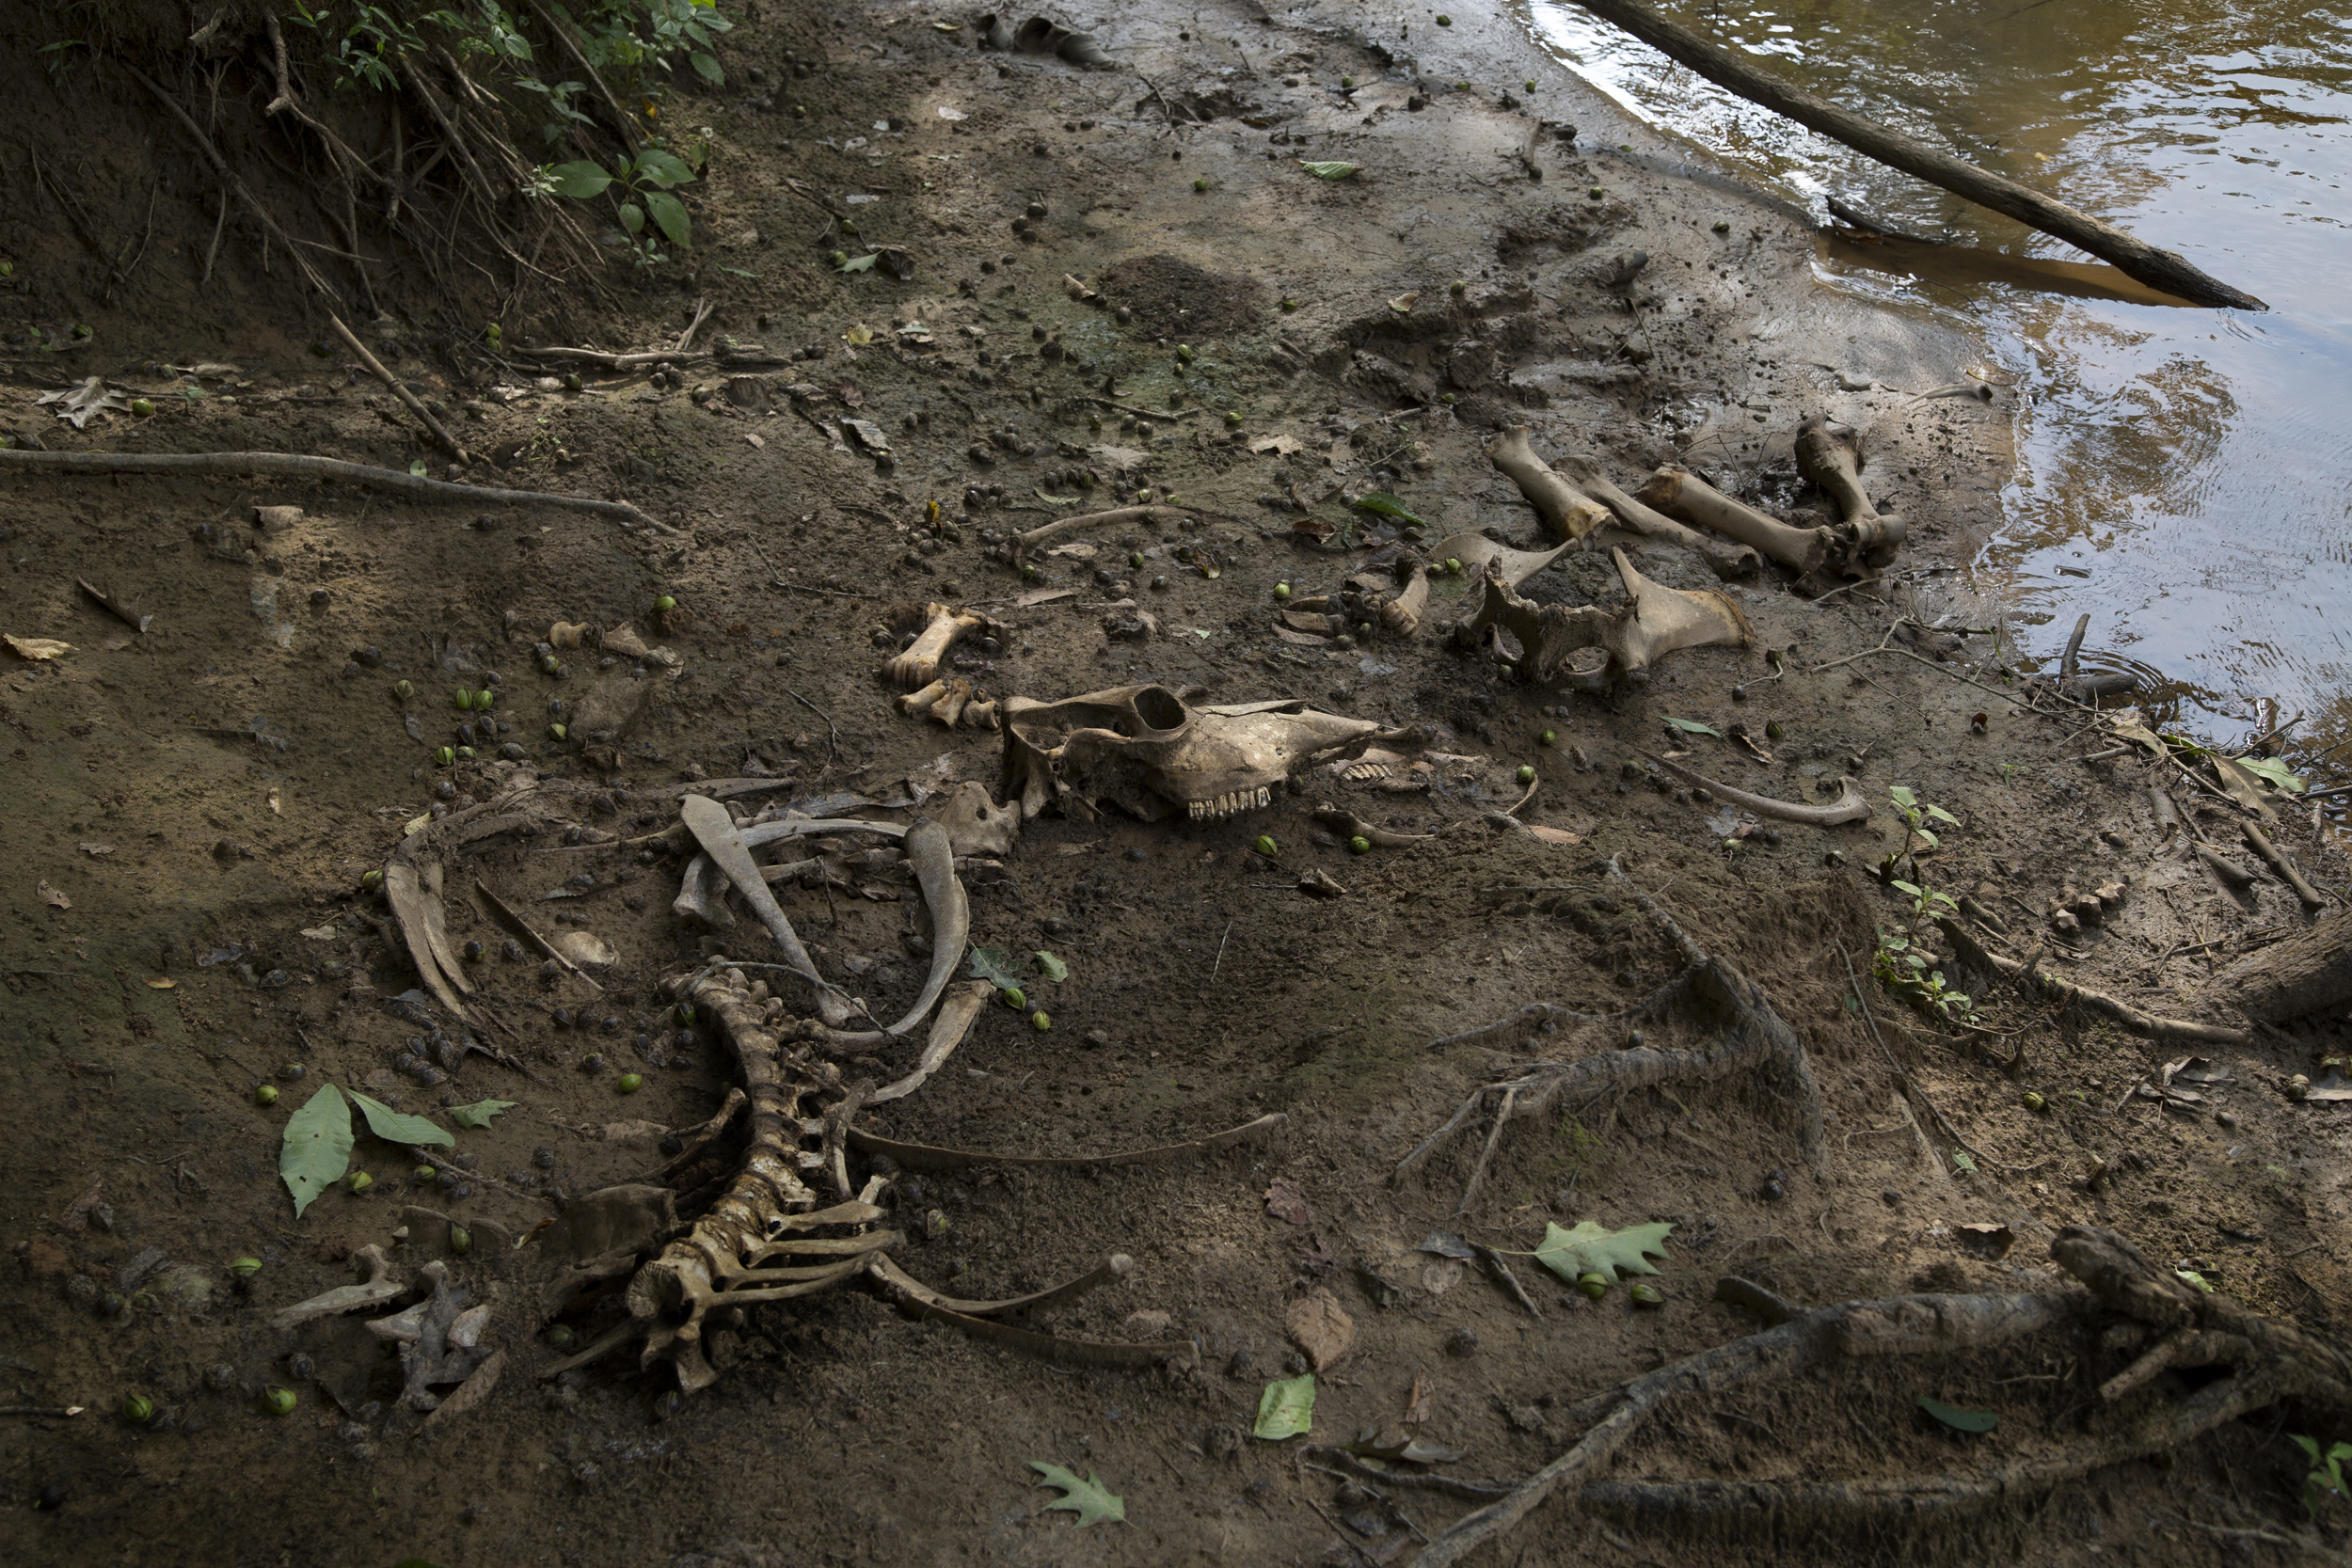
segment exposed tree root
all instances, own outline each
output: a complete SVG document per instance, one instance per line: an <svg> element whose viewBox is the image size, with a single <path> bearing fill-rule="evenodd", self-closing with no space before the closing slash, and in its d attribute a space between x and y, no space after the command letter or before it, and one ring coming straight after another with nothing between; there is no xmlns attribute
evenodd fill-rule
<svg viewBox="0 0 2352 1568"><path fill-rule="evenodd" d="M2146 1259L2126 1239L2108 1229L2072 1227L2059 1233L2050 1256L2090 1291L2026 1295L1920 1295L1828 1306L1640 1377L1569 1412L1571 1418L1597 1421L1565 1454L1492 1503L1454 1523L1415 1559L1416 1568L1443 1568L1512 1528L1554 1492L1574 1484L1582 1504L1680 1520L1767 1512L1782 1519L1885 1524L1986 1507L2038 1494L2106 1465L2175 1449L2236 1418L2289 1396L2352 1410L2352 1357L2296 1328L2196 1288ZM2167 1332L2142 1361L2102 1389L2110 1403L2148 1381L2144 1366L2227 1364L2235 1370L2180 1400L2152 1403L2138 1418L2092 1440L2011 1459L1981 1469L1850 1483L1683 1481L1632 1482L1589 1480L1660 1406L1679 1396L1717 1394L1764 1376L1788 1378L1834 1358L1950 1354L1979 1349L2090 1320L2102 1307Z"/></svg>
<svg viewBox="0 0 2352 1568"><path fill-rule="evenodd" d="M1611 862L1607 870L1634 895L1683 951L1689 963L1679 974L1631 1010L1607 1015L1582 1014L1543 1004L1523 1007L1503 1022L1436 1044L1493 1043L1566 1020L1585 1026L1561 1043L1597 1043L1636 1020L1652 1017L1670 1022L1686 1013L1714 1043L1704 1049L1660 1048L1644 1043L1565 1061L1537 1061L1475 1091L1452 1118L1397 1164L1394 1179L1413 1171L1472 1117L1489 1096L1500 1096L1492 1130L1472 1171L1462 1202L1468 1207L1508 1119L1540 1114L1565 1095L1580 1097L1670 1083L1716 1080L1742 1071L1760 1071L1772 1080L1796 1115L1800 1147L1808 1164L1818 1169L1824 1160L1820 1099L1803 1045L1758 988L1726 964L1706 954Z"/></svg>
<svg viewBox="0 0 2352 1568"><path fill-rule="evenodd" d="M2226 1045L2244 1045L2250 1037L2246 1030L2152 1015L2111 996L2067 981L2035 967L1990 951L1960 921L1939 917L1936 923L1963 958L1983 973L2024 981L2029 989L2053 1002L2074 1005L2110 1020L2126 1031L2148 1038Z"/></svg>
<svg viewBox="0 0 2352 1568"><path fill-rule="evenodd" d="M665 533L675 532L628 502L473 485L429 479L402 471L315 456L256 451L170 454L25 451L0 448L0 467L79 474L149 474L218 476L262 475L338 481L418 499L501 505L545 505L611 516L628 524Z"/></svg>

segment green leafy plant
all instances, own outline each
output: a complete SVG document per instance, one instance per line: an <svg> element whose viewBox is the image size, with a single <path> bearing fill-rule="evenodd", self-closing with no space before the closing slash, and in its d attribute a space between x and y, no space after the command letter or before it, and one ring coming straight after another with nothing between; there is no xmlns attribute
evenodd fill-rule
<svg viewBox="0 0 2352 1568"><path fill-rule="evenodd" d="M611 193L617 204L618 217L633 240L643 245L648 221L675 246L691 249L691 220L682 201L672 193L676 186L693 182L695 175L683 160L663 148L649 148L632 159L616 160L610 171L587 159L552 166L539 171L554 193L577 200L588 200Z"/></svg>
<svg viewBox="0 0 2352 1568"><path fill-rule="evenodd" d="M2344 1496L2344 1461L2352 1458L2352 1443L2338 1442L2323 1452L2316 1439L2301 1434L2290 1434L2290 1438L2307 1456L2309 1470L2304 1481L2303 1501L2310 1516L2316 1522L2322 1502L2329 1496Z"/></svg>
<svg viewBox="0 0 2352 1568"><path fill-rule="evenodd" d="M1872 971L1888 992L1947 1022L1972 1022L1977 1014L1972 997L1950 988L1942 971L1931 968L1929 960L1909 936L1880 929ZM1950 903L1942 894L1922 895Z"/></svg>
<svg viewBox="0 0 2352 1568"><path fill-rule="evenodd" d="M1917 845L1934 848L1940 846L1940 837L1925 825L1931 819L1954 827L1961 826L1959 818L1941 806L1921 801L1915 791L1907 785L1890 785L1889 794L1898 816L1906 826L1906 838L1897 857L1909 856Z"/></svg>

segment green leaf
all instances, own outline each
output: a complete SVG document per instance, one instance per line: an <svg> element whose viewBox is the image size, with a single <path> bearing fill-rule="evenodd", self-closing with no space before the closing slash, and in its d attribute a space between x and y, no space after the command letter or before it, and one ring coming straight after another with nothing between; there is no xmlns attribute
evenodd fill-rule
<svg viewBox="0 0 2352 1568"><path fill-rule="evenodd" d="M976 946L969 951L970 976L987 980L1000 990L1015 989L1020 983L1019 974L1023 964L1007 951Z"/></svg>
<svg viewBox="0 0 2352 1568"><path fill-rule="evenodd" d="M2175 1269L2175 1273L2178 1277L2207 1293L2214 1293L2214 1286L2198 1271L2186 1269Z"/></svg>
<svg viewBox="0 0 2352 1568"><path fill-rule="evenodd" d="M454 1145L454 1137L425 1117L405 1115L379 1101L356 1090L347 1091L351 1100L363 1113L373 1132L385 1141L412 1146L426 1145Z"/></svg>
<svg viewBox="0 0 2352 1568"><path fill-rule="evenodd" d="M1057 984L1066 980L1069 973L1067 965L1055 955L1050 952L1041 950L1035 953L1039 973L1046 981Z"/></svg>
<svg viewBox="0 0 2352 1568"><path fill-rule="evenodd" d="M492 1099L453 1108L451 1113L453 1119L459 1127L469 1129L485 1129L489 1127L494 1117L518 1103Z"/></svg>
<svg viewBox="0 0 2352 1568"><path fill-rule="evenodd" d="M691 62L697 72L707 82L716 85L723 84L723 73L720 65L714 56L707 53L695 52L690 55Z"/></svg>
<svg viewBox="0 0 2352 1568"><path fill-rule="evenodd" d="M1928 816L1953 826L1962 826L1960 819L1944 808L1930 803L1923 808Z"/></svg>
<svg viewBox="0 0 2352 1568"><path fill-rule="evenodd" d="M651 149L638 155L634 166L637 174L647 183L663 190L693 181L694 173L683 160L664 150Z"/></svg>
<svg viewBox="0 0 2352 1568"><path fill-rule="evenodd" d="M422 459L414 459L409 466L408 472L413 477L426 477L429 472L429 465Z"/></svg>
<svg viewBox="0 0 2352 1568"><path fill-rule="evenodd" d="M1586 1273L1600 1273L1613 1278L1625 1275L1656 1275L1661 1272L1646 1260L1645 1253L1664 1257L1663 1239L1675 1227L1670 1223L1654 1223L1611 1231L1587 1219L1571 1230L1564 1230L1554 1223L1548 1223L1545 1238L1534 1254L1536 1259L1571 1285Z"/></svg>
<svg viewBox="0 0 2352 1568"><path fill-rule="evenodd" d="M2308 788L2307 780L2294 772L2283 759L2275 757L2242 757L2234 759L2240 767L2283 791L2298 794Z"/></svg>
<svg viewBox="0 0 2352 1568"><path fill-rule="evenodd" d="M1917 800L1915 791L1908 786L1902 785L1892 785L1889 790L1890 797L1896 804L1908 809L1916 807Z"/></svg>
<svg viewBox="0 0 2352 1568"><path fill-rule="evenodd" d="M542 171L561 195L577 199L588 199L603 193L614 182L612 175L592 162L577 161L550 166Z"/></svg>
<svg viewBox="0 0 2352 1568"><path fill-rule="evenodd" d="M1425 527L1425 523L1397 498L1386 492L1372 492L1358 498L1350 503L1358 509Z"/></svg>
<svg viewBox="0 0 2352 1568"><path fill-rule="evenodd" d="M664 191L655 191L645 194L645 206L663 234L675 245L683 249L691 248L691 219L681 200Z"/></svg>
<svg viewBox="0 0 2352 1568"><path fill-rule="evenodd" d="M1311 1432L1315 1400L1315 1376L1311 1372L1269 1383L1263 1389L1252 1434L1260 1439L1278 1441Z"/></svg>
<svg viewBox="0 0 2352 1568"><path fill-rule="evenodd" d="M1360 166L1355 164L1336 161L1299 161L1299 166L1308 172L1321 179L1335 181L1349 179L1358 171Z"/></svg>
<svg viewBox="0 0 2352 1568"><path fill-rule="evenodd" d="M1929 847L1940 847L1940 838L1929 830L1914 826L1911 832Z"/></svg>
<svg viewBox="0 0 2352 1568"><path fill-rule="evenodd" d="M1919 885L1904 880L1898 879L1888 884L1896 889L1915 898L1922 897L1925 892Z"/></svg>
<svg viewBox="0 0 2352 1568"><path fill-rule="evenodd" d="M646 218L644 210L635 203L623 203L618 212L626 230L632 235L642 234Z"/></svg>
<svg viewBox="0 0 2352 1568"><path fill-rule="evenodd" d="M1665 715L1664 723L1682 732L1722 737L1722 732L1707 723Z"/></svg>
<svg viewBox="0 0 2352 1568"><path fill-rule="evenodd" d="M1076 1513L1076 1528L1083 1528L1106 1519L1117 1522L1124 1522L1123 1499L1104 1490L1098 1473L1090 1471L1085 1481L1061 1466L1035 1460L1028 1462L1031 1467L1040 1473L1041 1483L1061 1489L1063 1496L1044 1505L1044 1511L1068 1510Z"/></svg>
<svg viewBox="0 0 2352 1568"><path fill-rule="evenodd" d="M1964 1409L1949 1405L1927 1396L1920 1396L1917 1402L1918 1406L1936 1421L1954 1431L1969 1433L1982 1433L1990 1432L1997 1425L1998 1416L1994 1412Z"/></svg>
<svg viewBox="0 0 2352 1568"><path fill-rule="evenodd" d="M837 268L838 272L845 274L865 272L872 270L880 257L878 252L851 258L846 261Z"/></svg>
<svg viewBox="0 0 2352 1568"><path fill-rule="evenodd" d="M323 1190L343 1178L355 1142L347 1107L336 1085L327 1082L288 1120L281 1144L278 1172L294 1198L296 1218Z"/></svg>
<svg viewBox="0 0 2352 1568"><path fill-rule="evenodd" d="M1973 1173L1978 1169L1977 1164L1971 1155L1964 1149L1956 1149L1952 1156L1954 1166L1960 1171Z"/></svg>

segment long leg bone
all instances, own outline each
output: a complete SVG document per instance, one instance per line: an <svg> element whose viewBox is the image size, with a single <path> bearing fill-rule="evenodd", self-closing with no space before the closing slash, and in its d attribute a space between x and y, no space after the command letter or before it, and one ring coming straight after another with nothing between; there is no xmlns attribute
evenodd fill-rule
<svg viewBox="0 0 2352 1568"><path fill-rule="evenodd" d="M1881 516L1860 483L1859 471L1863 462L1858 434L1818 414L1801 422L1793 449L1801 474L1831 495L1839 507L1843 522L1838 531L1841 569L1852 576L1873 576L1891 564L1907 536L1907 525L1899 519Z"/></svg>
<svg viewBox="0 0 2352 1568"><path fill-rule="evenodd" d="M1681 545L1698 554L1721 578L1751 577L1761 569L1762 562L1754 546L1728 544L1669 518L1623 491L1588 456L1573 455L1563 458L1558 467L1597 500L1607 506L1620 524L1634 532L1662 542Z"/></svg>
<svg viewBox="0 0 2352 1568"><path fill-rule="evenodd" d="M1750 546L1803 577L1818 572L1829 559L1830 540L1822 531L1792 527L1721 493L1683 468L1670 464L1659 468L1637 493L1639 499L1662 512L1711 529Z"/></svg>
<svg viewBox="0 0 2352 1568"><path fill-rule="evenodd" d="M940 662L958 639L986 624L982 615L957 611L934 602L923 608L929 623L906 650L884 662L882 673L885 679L906 690L915 690L938 678Z"/></svg>
<svg viewBox="0 0 2352 1568"><path fill-rule="evenodd" d="M1527 427L1512 426L1491 440L1485 451L1490 461L1515 483L1549 530L1568 541L1578 540L1611 519L1609 511L1569 484L1535 455L1529 443Z"/></svg>

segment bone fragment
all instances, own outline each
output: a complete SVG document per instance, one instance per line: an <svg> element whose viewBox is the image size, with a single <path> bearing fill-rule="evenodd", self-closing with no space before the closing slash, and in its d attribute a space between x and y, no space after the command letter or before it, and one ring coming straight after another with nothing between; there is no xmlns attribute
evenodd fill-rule
<svg viewBox="0 0 2352 1568"><path fill-rule="evenodd" d="M1611 519L1609 511L1569 484L1532 451L1526 426L1511 426L1487 443L1485 454L1515 483L1549 528L1569 541L1578 540Z"/></svg>
<svg viewBox="0 0 2352 1568"><path fill-rule="evenodd" d="M1568 455L1562 459L1556 468L1608 509L1621 525L1634 532L1658 541L1680 545L1698 554L1722 578L1750 577L1761 570L1762 561L1755 548L1745 545L1728 544L1669 518L1619 488L1589 456Z"/></svg>
<svg viewBox="0 0 2352 1568"><path fill-rule="evenodd" d="M461 1386L445 1399L425 1418L421 1429L431 1433L446 1420L452 1421L481 1404L494 1391L506 1364L505 1351L501 1350L492 1354L469 1374Z"/></svg>
<svg viewBox="0 0 2352 1568"><path fill-rule="evenodd" d="M907 832L904 825L846 818L828 819L790 817L745 826L738 830L747 847L756 847L785 838L813 833L856 831L898 837ZM730 927L734 922L709 881L714 867L707 854L696 853L681 879L681 890L672 906L674 912L713 927ZM763 881L780 880L808 863L803 862L787 867L760 867ZM687 845L697 842L689 834Z"/></svg>
<svg viewBox="0 0 2352 1568"><path fill-rule="evenodd" d="M1892 564L1908 533L1906 522L1881 515L1861 485L1859 474L1863 462L1858 433L1818 414L1801 422L1795 442L1795 455L1802 475L1830 494L1838 504L1843 521L1840 531L1841 569L1857 576L1872 576Z"/></svg>
<svg viewBox="0 0 2352 1568"><path fill-rule="evenodd" d="M283 1330L318 1318L333 1316L379 1304L401 1294L406 1287L389 1279L390 1265L380 1245L370 1244L356 1251L353 1259L367 1267L371 1276L366 1282L339 1288L283 1309L271 1319L272 1328Z"/></svg>
<svg viewBox="0 0 2352 1568"><path fill-rule="evenodd" d="M948 682L944 679L934 679L918 689L902 695L894 700L896 707L903 716L915 717L930 713L938 701L947 693Z"/></svg>
<svg viewBox="0 0 2352 1568"><path fill-rule="evenodd" d="M955 854L947 830L935 820L921 820L909 828L903 842L932 922L932 961L925 988L907 1013L884 1032L891 1037L902 1036L927 1016L961 960L971 926L966 892L953 871Z"/></svg>
<svg viewBox="0 0 2352 1568"><path fill-rule="evenodd" d="M1380 828L1366 822L1342 808L1326 804L1317 808L1313 815L1314 819L1345 838L1361 837L1379 847L1400 847L1434 840L1435 835L1402 833Z"/></svg>
<svg viewBox="0 0 2352 1568"><path fill-rule="evenodd" d="M1870 803L1851 776L1840 776L1840 800L1829 805L1810 806L1757 795L1719 784L1664 758L1643 753L1686 784L1705 788L1727 804L1736 805L1761 817L1821 827L1827 827L1867 819L1871 811Z"/></svg>
<svg viewBox="0 0 2352 1568"><path fill-rule="evenodd" d="M1059 519L1024 532L1013 540L1012 562L1018 566L1029 552L1055 535L1083 528L1104 530L1140 526L1176 527L1197 521L1196 515L1182 508L1148 505L1121 508Z"/></svg>
<svg viewBox="0 0 2352 1568"><path fill-rule="evenodd" d="M958 678L948 684L947 690L931 708L931 716L949 728L953 729L973 699L973 687L968 679Z"/></svg>
<svg viewBox="0 0 2352 1568"><path fill-rule="evenodd" d="M1755 549L1802 576L1817 572L1829 559L1829 539L1820 530L1794 528L1718 492L1683 468L1671 465L1661 466L1637 493L1640 499L1660 511L1711 529Z"/></svg>
<svg viewBox="0 0 2352 1568"><path fill-rule="evenodd" d="M993 1301L968 1300L946 1296L908 1275L886 1257L876 1257L869 1265L869 1271L892 1294L969 1317L984 1318L1061 1305L1104 1286L1122 1281L1134 1272L1134 1259L1124 1254L1112 1254L1096 1269L1053 1287L1018 1298Z"/></svg>
<svg viewBox="0 0 2352 1568"><path fill-rule="evenodd" d="M975 1339L1058 1365L1139 1371L1168 1363L1197 1363L1200 1350L1189 1338L1152 1344L1113 1343L1078 1339L1024 1329L928 1305L914 1296L898 1293L900 1313L918 1322L935 1322L952 1326Z"/></svg>
<svg viewBox="0 0 2352 1568"><path fill-rule="evenodd" d="M924 608L930 623L906 650L885 661L882 671L885 679L909 691L923 688L939 677L939 662L961 636L984 625L981 615L957 611L935 602Z"/></svg>
<svg viewBox="0 0 2352 1568"><path fill-rule="evenodd" d="M741 835L723 806L703 797L689 795L681 802L681 814L707 856L745 897L784 955L787 966L811 982L820 1015L829 1027L838 1029L849 1022L851 1011L838 990L820 976L787 916L769 892Z"/></svg>
<svg viewBox="0 0 2352 1568"><path fill-rule="evenodd" d="M1644 681L1651 665L1669 653L1689 647L1721 645L1744 646L1754 639L1745 616L1728 597L1715 591L1680 591L1652 583L1636 571L1620 548L1611 554L1632 603L1614 614L1593 607L1539 606L1514 594L1490 562L1478 610L1466 626L1475 637L1496 626L1511 633L1521 644L1523 664L1540 684L1559 681L1575 653L1587 648L1602 649L1609 656L1605 674ZM1581 675L1576 684L1589 686Z"/></svg>
<svg viewBox="0 0 2352 1568"><path fill-rule="evenodd" d="M1483 535L1467 533L1448 537L1429 548L1432 560L1459 559L1466 573L1482 575L1488 561L1498 562L1504 581L1515 589L1575 546L1572 541L1547 551L1519 551L1498 544Z"/></svg>
<svg viewBox="0 0 2352 1568"><path fill-rule="evenodd" d="M914 1091L952 1055L969 1033L972 1025L995 991L993 983L978 981L958 989L941 1006L921 1056L912 1072L867 1097L867 1105L901 1099Z"/></svg>
<svg viewBox="0 0 2352 1568"><path fill-rule="evenodd" d="M960 857L981 853L1001 857L1010 854L1018 838L1022 819L1017 803L998 806L992 800L986 786L973 780L960 783L939 820L946 830L954 853Z"/></svg>

